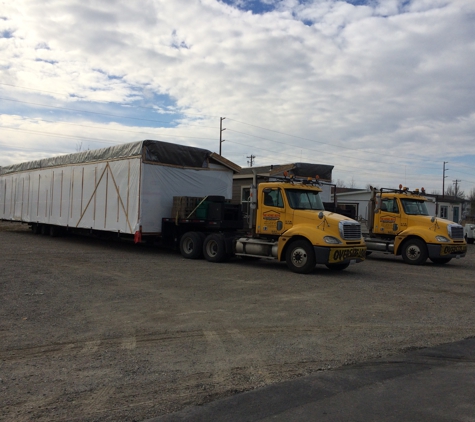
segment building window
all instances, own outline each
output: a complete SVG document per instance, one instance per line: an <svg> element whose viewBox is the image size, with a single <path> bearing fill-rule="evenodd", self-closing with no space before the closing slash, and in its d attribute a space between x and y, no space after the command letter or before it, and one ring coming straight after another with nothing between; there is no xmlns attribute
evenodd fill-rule
<svg viewBox="0 0 475 422"><path fill-rule="evenodd" d="M448 218L448 206L441 206L440 209L440 217L446 219Z"/></svg>
<svg viewBox="0 0 475 422"><path fill-rule="evenodd" d="M242 187L241 196L241 203L245 203L250 202L250 187Z"/></svg>

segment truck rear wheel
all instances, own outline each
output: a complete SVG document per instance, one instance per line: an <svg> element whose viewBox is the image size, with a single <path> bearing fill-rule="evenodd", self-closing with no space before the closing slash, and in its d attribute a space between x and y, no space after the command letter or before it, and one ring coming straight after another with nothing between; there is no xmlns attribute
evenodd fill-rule
<svg viewBox="0 0 475 422"><path fill-rule="evenodd" d="M225 241L224 237L218 234L210 234L205 238L203 245L203 253L206 260L210 262L224 262L227 257L226 250Z"/></svg>
<svg viewBox="0 0 475 422"><path fill-rule="evenodd" d="M426 244L420 239L415 238L413 239L406 240L402 246L402 257L405 263L412 265L419 265L425 263L428 257L428 253Z"/></svg>
<svg viewBox="0 0 475 422"><path fill-rule="evenodd" d="M314 251L312 245L308 241L304 240L298 240L291 243L288 247L286 253L286 262L289 269L294 272L304 274L309 273L315 268L316 264L316 260Z"/></svg>
<svg viewBox="0 0 475 422"><path fill-rule="evenodd" d="M197 259L201 257L203 253L203 238L201 234L197 232L187 232L181 237L180 242L180 252L183 257L187 259Z"/></svg>

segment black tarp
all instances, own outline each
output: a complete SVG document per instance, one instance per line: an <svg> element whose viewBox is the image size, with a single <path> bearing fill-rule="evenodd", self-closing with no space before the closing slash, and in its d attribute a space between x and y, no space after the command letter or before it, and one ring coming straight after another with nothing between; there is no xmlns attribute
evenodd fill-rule
<svg viewBox="0 0 475 422"><path fill-rule="evenodd" d="M143 152L145 161L177 166L186 167L204 168L208 167L208 160L212 153L211 151L199 148L174 144L160 141L148 140L130 143L95 150L91 150L48 158L2 167L0 169L0 174L5 174L36 169L51 167L63 166L71 164L77 164L138 157L142 157Z"/></svg>
<svg viewBox="0 0 475 422"><path fill-rule="evenodd" d="M314 178L317 176L323 180L332 180L332 171L335 166L329 165L297 162L285 165L278 166L274 166L269 174L273 176L281 176L285 170L297 177L303 177L305 178L310 177Z"/></svg>

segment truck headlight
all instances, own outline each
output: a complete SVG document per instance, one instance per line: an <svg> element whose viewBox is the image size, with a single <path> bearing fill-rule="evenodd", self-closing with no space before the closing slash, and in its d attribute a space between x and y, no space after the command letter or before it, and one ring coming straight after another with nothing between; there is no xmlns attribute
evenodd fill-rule
<svg viewBox="0 0 475 422"><path fill-rule="evenodd" d="M450 240L444 236L438 235L437 237L436 235L436 240L439 242L449 242Z"/></svg>
<svg viewBox="0 0 475 422"><path fill-rule="evenodd" d="M332 236L325 236L323 239L326 243L331 244L339 244L343 243L337 238Z"/></svg>

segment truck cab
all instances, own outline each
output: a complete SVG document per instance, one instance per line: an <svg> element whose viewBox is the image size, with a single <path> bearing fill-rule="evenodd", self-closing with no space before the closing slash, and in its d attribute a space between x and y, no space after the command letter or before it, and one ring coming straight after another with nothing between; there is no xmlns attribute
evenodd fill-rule
<svg viewBox="0 0 475 422"><path fill-rule="evenodd" d="M369 235L365 240L369 251L377 251L401 255L406 263L415 265L422 264L428 259L437 264L446 264L453 258L460 258L465 256L467 249L467 244L464 239L463 226L450 221L430 216L426 206L427 199L424 195L424 189L411 191L407 188L400 186L398 190L384 189L372 189L372 195L369 205L369 217L368 221Z"/></svg>
<svg viewBox="0 0 475 422"><path fill-rule="evenodd" d="M307 273L313 270L316 264L323 264L333 270L343 270L351 264L363 261L366 255L366 247L361 232L361 227L359 223L347 217L331 212L325 211L320 195L321 190L317 180L309 179L300 181L290 178L282 180L260 183L255 191L253 206L255 210L255 224L252 228L252 235L238 239L236 245L236 256L251 256L285 261L291 270L298 273Z"/></svg>

